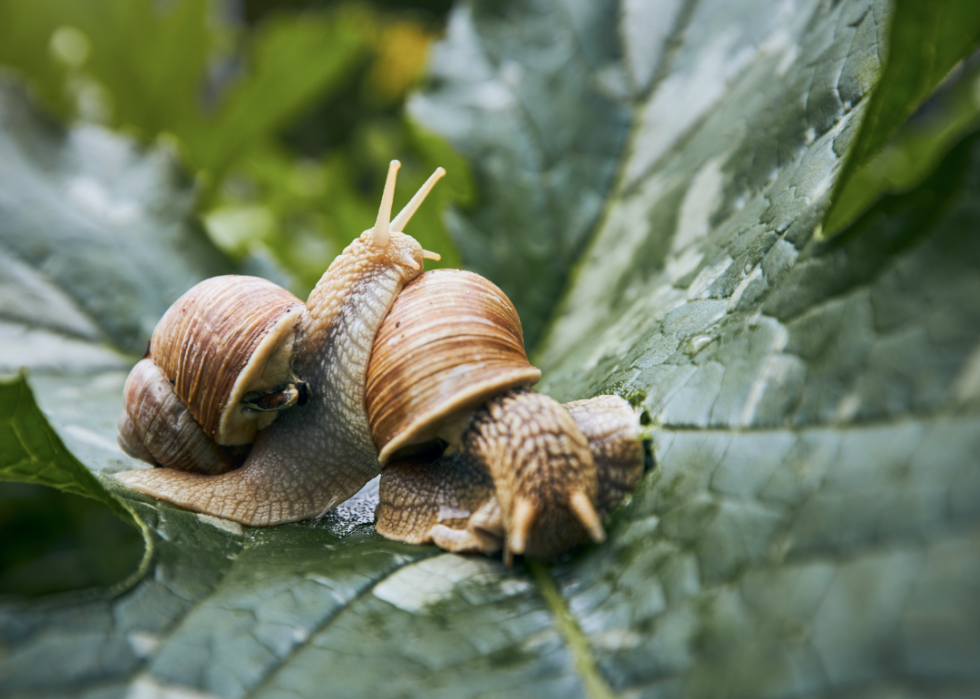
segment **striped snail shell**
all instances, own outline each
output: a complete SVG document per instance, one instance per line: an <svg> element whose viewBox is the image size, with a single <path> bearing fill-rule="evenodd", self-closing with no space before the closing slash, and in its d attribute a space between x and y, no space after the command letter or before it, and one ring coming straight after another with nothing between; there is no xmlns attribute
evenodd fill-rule
<svg viewBox="0 0 980 699"><path fill-rule="evenodd" d="M274 283L255 277L229 275L204 280L180 297L160 320L153 333L148 354L129 375L124 392L124 410L120 418L119 443L131 456L179 470L211 474L226 471L239 463L236 450L221 447L251 444L258 430L268 427L281 411L303 401L306 387L291 374L291 358L296 327L305 305L300 300Z"/></svg>
<svg viewBox="0 0 980 699"><path fill-rule="evenodd" d="M489 280L472 272L446 269L427 272L404 288L382 325L375 340L366 387L367 409L381 464L386 464L399 449L432 439L459 415L464 415L490 398L512 388L534 385L542 373L530 364L524 351L522 330L517 310L503 292Z"/></svg>

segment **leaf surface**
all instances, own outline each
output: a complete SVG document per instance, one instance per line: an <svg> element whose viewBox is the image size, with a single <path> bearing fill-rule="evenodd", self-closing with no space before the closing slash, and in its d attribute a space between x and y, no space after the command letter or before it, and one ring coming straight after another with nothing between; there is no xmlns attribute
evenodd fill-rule
<svg viewBox="0 0 980 699"><path fill-rule="evenodd" d="M971 136L950 147L932 174L905 193L886 195L834 241L814 240L878 73L891 4L708 0L676 4L541 2L514 5L460 4L432 67L433 85L414 106L415 117L466 146L483 199L472 209L449 214L463 251L515 295L540 340L535 348L545 391L562 401L615 391L647 410L657 466L608 525L609 540L568 557L550 570L576 630L610 689L627 696L826 696L838 694L971 694L980 690L974 659L980 646L980 463L980 243L973 233L980 222L980 144ZM203 693L219 697L388 696L585 696L576 650L556 628L553 609L525 568L384 541L372 531L372 489L319 521L255 531L185 511L111 486L153 530L158 550L152 573L123 596L55 609L0 608L0 690L10 696L107 696ZM31 380L46 415L88 467L106 472L131 467L125 456L109 451L124 373L114 365L60 374L36 371ZM52 648L66 661L51 667Z"/></svg>

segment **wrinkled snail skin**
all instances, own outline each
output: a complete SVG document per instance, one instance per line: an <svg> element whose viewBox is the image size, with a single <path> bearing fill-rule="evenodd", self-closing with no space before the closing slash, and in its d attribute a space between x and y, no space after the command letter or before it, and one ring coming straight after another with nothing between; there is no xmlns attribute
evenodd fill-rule
<svg viewBox="0 0 980 699"><path fill-rule="evenodd" d="M590 470L578 444L562 444L570 432L561 411L572 418L587 441L594 465L596 514L603 518L638 485L644 466L638 411L617 396L601 396L558 406L539 394L522 389L509 392L473 414L470 424L461 437L462 448L449 450L439 458L396 459L386 467L381 480L376 530L387 538L417 544L433 543L448 551L494 553L503 549L508 560L514 552L549 558L595 537L569 508L569 494L589 490ZM509 455L504 445L525 430L538 433ZM523 421L522 411L535 409L534 427ZM535 444L544 447L549 459L533 458ZM561 434L547 430L548 423L561 427ZM499 414L514 411L511 418ZM550 458L555 450L560 458ZM496 440L496 448L487 444ZM573 463L576 455L582 463Z"/></svg>
<svg viewBox="0 0 980 699"><path fill-rule="evenodd" d="M425 457L398 459L386 466L380 481L376 531L387 538L411 544L433 544L452 552L477 552L492 554L501 550L504 531L492 478L486 468L471 455L457 450L435 459Z"/></svg>
<svg viewBox="0 0 980 699"><path fill-rule="evenodd" d="M391 167L378 225L362 234L333 262L311 294L296 327L291 371L310 388L308 404L283 411L272 426L258 432L243 467L214 477L162 468L126 472L115 476L130 487L196 511L255 526L293 522L318 516L351 496L381 470L364 409L365 376L374 335L403 285L422 272L423 250L414 239L388 227L396 166Z"/></svg>

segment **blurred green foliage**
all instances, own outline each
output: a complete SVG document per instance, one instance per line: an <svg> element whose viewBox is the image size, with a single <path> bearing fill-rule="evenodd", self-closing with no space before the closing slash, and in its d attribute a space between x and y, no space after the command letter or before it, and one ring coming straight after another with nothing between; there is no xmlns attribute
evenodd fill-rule
<svg viewBox="0 0 980 699"><path fill-rule="evenodd" d="M827 221L826 237L834 236L857 219L884 195L908 192L923 183L936 169L950 151L972 133L980 130L980 56L975 56L959 68L929 100L882 148L880 152L862 167L856 169L833 205Z"/></svg>
<svg viewBox="0 0 980 699"><path fill-rule="evenodd" d="M884 70L876 85L855 142L849 151L834 189L833 203L825 215L822 237L829 238L841 231L885 192L908 188L923 181L963 132L964 123L978 107L971 87L958 96L948 97L941 110L933 110L935 118L915 125L889 146L890 153L871 164L907 120L964 59L980 47L980 4L973 0L945 0L934 2L915 0L895 0L895 8L889 31L888 54Z"/></svg>
<svg viewBox="0 0 980 699"><path fill-rule="evenodd" d="M426 248L443 254L443 266L458 266L458 259L438 215L449 200L464 202L473 195L465 164L438 139L417 129L401 115L403 98L421 77L429 44L439 28L434 20L416 13L351 4L308 8L285 2L264 11L252 2L244 22L239 4L227 2L128 0L40 0L28 3L0 0L0 63L28 77L41 100L62 119L101 123L146 139L175 138L188 168L199 176L201 214L212 239L235 259L253 255L273 259L294 276L296 293L306 294L341 248L373 222L389 159L403 160L396 207L404 203L437 165L451 172L413 221L410 230Z"/></svg>

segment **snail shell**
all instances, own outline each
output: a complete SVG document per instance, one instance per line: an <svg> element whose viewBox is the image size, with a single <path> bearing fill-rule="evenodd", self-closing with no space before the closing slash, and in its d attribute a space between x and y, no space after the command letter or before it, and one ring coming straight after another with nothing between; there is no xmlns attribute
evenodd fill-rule
<svg viewBox="0 0 980 699"><path fill-rule="evenodd" d="M152 360L147 358L140 361L129 374L124 389L124 408L118 422L118 441L123 451L132 457L183 471L213 474L227 472L241 462L233 448L221 447L209 438L174 391L171 384Z"/></svg>
<svg viewBox="0 0 980 699"><path fill-rule="evenodd" d="M270 425L280 411L300 401L300 391L296 389L290 366L295 329L304 307L296 297L266 279L231 275L204 280L184 294L171 306L154 330L147 356L130 373L124 389L124 408L119 421L119 444L130 456L177 470L211 475L227 472L240 464L245 453L225 446L251 444L257 431Z"/></svg>
<svg viewBox="0 0 980 699"><path fill-rule="evenodd" d="M254 403L246 404L243 399L256 393L267 393L296 382L291 373L291 360L296 327L305 307L302 301L274 283L256 277L229 275L207 279L188 291L170 307L156 327L151 340L151 357L209 438L222 445L243 445L253 442L257 431L266 427L277 417L278 411L257 409Z"/></svg>
<svg viewBox="0 0 980 699"><path fill-rule="evenodd" d="M366 390L367 411L381 463L386 464L399 449L430 440L456 415L463 415L505 390L537 383L541 372L529 363L524 348L520 317L510 300L497 286L480 275L460 270L432 270L405 286L378 332L369 368Z"/></svg>

